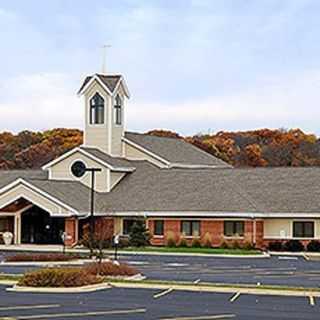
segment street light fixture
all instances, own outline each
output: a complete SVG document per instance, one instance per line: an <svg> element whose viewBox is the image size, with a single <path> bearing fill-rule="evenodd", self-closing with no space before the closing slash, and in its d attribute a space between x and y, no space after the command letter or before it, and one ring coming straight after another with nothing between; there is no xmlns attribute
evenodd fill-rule
<svg viewBox="0 0 320 320"><path fill-rule="evenodd" d="M101 168L87 168L84 162L83 162L79 160L75 162L74 162L71 168L71 172L75 177L80 178L87 172L91 172L91 184L90 211L90 255L92 258L93 252L93 238L95 230L94 223L94 209L95 183L95 173L98 172L102 172Z"/></svg>

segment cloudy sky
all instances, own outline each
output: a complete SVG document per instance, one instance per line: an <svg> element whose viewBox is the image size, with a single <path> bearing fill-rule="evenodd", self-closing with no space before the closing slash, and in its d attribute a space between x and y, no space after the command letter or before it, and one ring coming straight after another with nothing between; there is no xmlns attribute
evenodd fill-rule
<svg viewBox="0 0 320 320"><path fill-rule="evenodd" d="M127 129L142 131L155 128L166 128L185 134L226 130L245 130L265 127L274 128L301 128L306 131L320 134L320 0L153 0L54 0L50 1L30 0L0 0L0 130L19 131L25 129L39 130L56 127L82 127L83 117L83 107L76 93L85 75L101 71L101 45L112 44L107 55L107 70L112 73L121 73L125 76L132 96L127 106Z"/></svg>

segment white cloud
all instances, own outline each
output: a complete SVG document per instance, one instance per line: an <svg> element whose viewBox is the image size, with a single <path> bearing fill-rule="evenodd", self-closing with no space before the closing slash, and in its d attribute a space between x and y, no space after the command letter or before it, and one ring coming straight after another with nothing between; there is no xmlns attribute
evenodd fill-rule
<svg viewBox="0 0 320 320"><path fill-rule="evenodd" d="M35 74L23 75L9 79L0 83L0 126L2 130L18 131L26 129L41 130L56 127L82 127L83 117L83 111L80 100L76 95L73 79L69 76L62 74L48 73L46 74Z"/></svg>

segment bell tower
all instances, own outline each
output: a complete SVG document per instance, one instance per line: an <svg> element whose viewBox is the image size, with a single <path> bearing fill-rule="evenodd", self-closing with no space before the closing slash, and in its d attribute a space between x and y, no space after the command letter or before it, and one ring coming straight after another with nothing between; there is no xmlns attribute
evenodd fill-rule
<svg viewBox="0 0 320 320"><path fill-rule="evenodd" d="M89 147L97 148L106 153L113 156L122 156L122 138L124 134L124 117L126 101L129 97L129 92L123 77L120 75L94 74L94 75L86 77L78 93L84 98L85 116L84 146Z"/></svg>

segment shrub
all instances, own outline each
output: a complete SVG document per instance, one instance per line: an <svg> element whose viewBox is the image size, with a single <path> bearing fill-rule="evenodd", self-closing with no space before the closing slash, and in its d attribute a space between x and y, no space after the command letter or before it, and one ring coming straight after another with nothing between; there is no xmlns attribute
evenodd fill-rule
<svg viewBox="0 0 320 320"><path fill-rule="evenodd" d="M176 247L177 245L174 233L169 231L167 234L166 241L166 246L169 247Z"/></svg>
<svg viewBox="0 0 320 320"><path fill-rule="evenodd" d="M302 243L298 240L289 240L285 243L284 248L287 251L293 252L297 252L304 251L304 247Z"/></svg>
<svg viewBox="0 0 320 320"><path fill-rule="evenodd" d="M231 248L234 249L241 249L241 247L240 243L236 240L232 242Z"/></svg>
<svg viewBox="0 0 320 320"><path fill-rule="evenodd" d="M211 248L212 246L212 238L210 234L210 233L207 232L207 234L206 232L202 240L202 246L206 248Z"/></svg>
<svg viewBox="0 0 320 320"><path fill-rule="evenodd" d="M186 239L182 236L181 236L179 240L178 246L181 247L188 247L188 244Z"/></svg>
<svg viewBox="0 0 320 320"><path fill-rule="evenodd" d="M242 248L246 250L251 250L255 249L254 245L250 242L248 241L247 241L243 244Z"/></svg>
<svg viewBox="0 0 320 320"><path fill-rule="evenodd" d="M312 252L320 252L320 241L316 240L313 240L309 242L307 246L307 251Z"/></svg>
<svg viewBox="0 0 320 320"><path fill-rule="evenodd" d="M32 262L38 261L42 261L40 262L47 261L69 261L78 259L82 258L78 255L62 254L57 253L54 253L50 254L17 254L5 257L5 261L10 262L25 262L34 261Z"/></svg>
<svg viewBox="0 0 320 320"><path fill-rule="evenodd" d="M191 246L194 248L199 248L201 247L201 243L199 238L194 238L192 241Z"/></svg>
<svg viewBox="0 0 320 320"><path fill-rule="evenodd" d="M89 264L86 268L86 271L90 274L104 276L132 276L138 274L138 271L134 268L126 264L120 263L121 264L116 264L112 262L105 262L101 263L93 263Z"/></svg>
<svg viewBox="0 0 320 320"><path fill-rule="evenodd" d="M129 238L130 245L136 247L140 247L145 246L149 244L149 237L150 239L149 233L146 227L145 221L143 220L136 220L133 224L130 231Z"/></svg>
<svg viewBox="0 0 320 320"><path fill-rule="evenodd" d="M97 277L96 275L88 273L85 269L81 268L46 268L26 273L23 277L18 283L19 286L40 287L73 287L89 285L100 283L103 281L103 277Z"/></svg>
<svg viewBox="0 0 320 320"><path fill-rule="evenodd" d="M224 241L223 241L220 246L220 248L225 249L230 249L230 247L228 243Z"/></svg>
<svg viewBox="0 0 320 320"><path fill-rule="evenodd" d="M278 241L272 241L274 242L270 242L268 245L268 250L273 251L281 251L283 250L283 246L282 242Z"/></svg>

